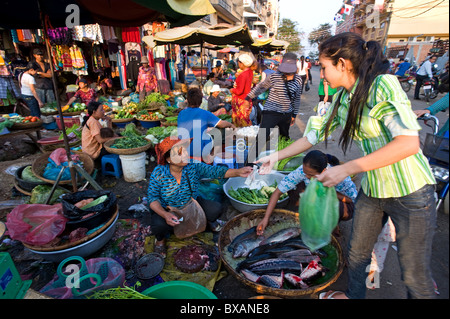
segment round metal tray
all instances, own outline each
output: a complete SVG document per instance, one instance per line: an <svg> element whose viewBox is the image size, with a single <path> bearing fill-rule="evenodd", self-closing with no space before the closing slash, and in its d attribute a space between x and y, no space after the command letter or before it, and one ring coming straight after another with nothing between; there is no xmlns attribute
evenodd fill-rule
<svg viewBox="0 0 450 319"><path fill-rule="evenodd" d="M162 270L164 266L164 257L157 253L150 253L145 255L139 259L135 266L135 271L138 278L145 279L150 279L158 275Z"/></svg>

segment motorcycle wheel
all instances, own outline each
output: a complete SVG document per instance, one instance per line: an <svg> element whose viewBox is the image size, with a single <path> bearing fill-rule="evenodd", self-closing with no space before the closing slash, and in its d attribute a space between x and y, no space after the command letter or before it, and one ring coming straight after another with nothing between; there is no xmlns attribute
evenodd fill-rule
<svg viewBox="0 0 450 319"><path fill-rule="evenodd" d="M434 90L430 93L430 99L435 99L438 95L438 91Z"/></svg>
<svg viewBox="0 0 450 319"><path fill-rule="evenodd" d="M411 84L409 82L405 81L403 82L401 82L401 86L402 88L405 92L409 92L411 88Z"/></svg>
<svg viewBox="0 0 450 319"><path fill-rule="evenodd" d="M429 102L430 98L430 90L425 90L424 93L426 102Z"/></svg>

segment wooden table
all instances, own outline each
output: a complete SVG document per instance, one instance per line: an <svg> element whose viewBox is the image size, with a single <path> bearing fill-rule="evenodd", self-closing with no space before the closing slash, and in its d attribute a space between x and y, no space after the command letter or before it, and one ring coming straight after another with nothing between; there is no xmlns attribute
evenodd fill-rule
<svg viewBox="0 0 450 319"><path fill-rule="evenodd" d="M42 138L41 133L41 131L42 127L35 127L33 128L17 130L13 130L9 129L11 133L0 135L0 140L2 139L9 138L14 136L23 135L27 135L39 149L41 152L45 152L42 147L40 143L36 142ZM36 132L36 137L32 134Z"/></svg>

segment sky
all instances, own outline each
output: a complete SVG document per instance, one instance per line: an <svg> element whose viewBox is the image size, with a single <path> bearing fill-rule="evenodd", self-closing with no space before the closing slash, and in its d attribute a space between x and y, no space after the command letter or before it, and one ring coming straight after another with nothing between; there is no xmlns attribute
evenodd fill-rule
<svg viewBox="0 0 450 319"><path fill-rule="evenodd" d="M279 4L280 8L280 19L287 18L298 23L298 30L305 32L305 38L302 42L302 44L305 48L303 54L308 55L312 49L307 41L308 35L312 30L321 24L328 23L332 24L333 28L332 32L334 32L335 21L333 20L335 15L342 6L344 0L308 0L310 1L302 0L280 0Z"/></svg>

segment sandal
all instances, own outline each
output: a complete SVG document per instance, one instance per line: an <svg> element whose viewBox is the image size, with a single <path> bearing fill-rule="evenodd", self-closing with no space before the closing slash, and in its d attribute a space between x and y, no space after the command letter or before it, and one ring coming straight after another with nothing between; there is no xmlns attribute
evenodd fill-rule
<svg viewBox="0 0 450 319"><path fill-rule="evenodd" d="M327 292L323 292L319 294L319 299L336 299L334 298L332 297L336 294L338 294L340 293L345 295L344 292L340 291L331 291L331 290Z"/></svg>
<svg viewBox="0 0 450 319"><path fill-rule="evenodd" d="M167 249L165 241L161 244L157 244L155 241L154 252L159 254L164 258L166 258L167 253Z"/></svg>

